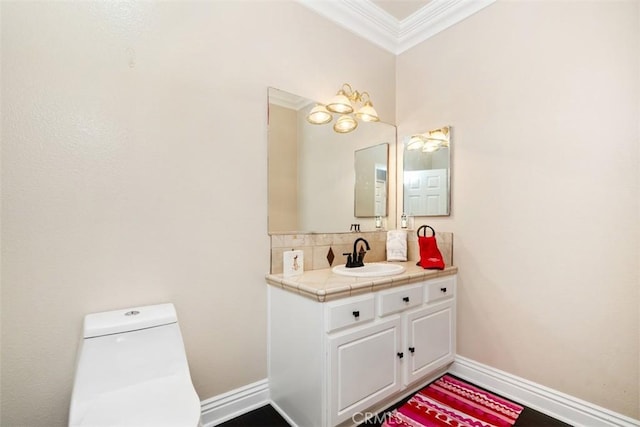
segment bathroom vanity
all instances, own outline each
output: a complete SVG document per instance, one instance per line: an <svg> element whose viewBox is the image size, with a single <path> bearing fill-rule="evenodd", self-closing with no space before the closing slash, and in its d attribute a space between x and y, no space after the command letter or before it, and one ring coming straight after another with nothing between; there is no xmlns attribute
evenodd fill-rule
<svg viewBox="0 0 640 427"><path fill-rule="evenodd" d="M269 306L269 381L271 400L297 426L322 426L351 425L363 421L366 413L381 410L403 397L419 389L445 371L455 356L456 282L457 267L449 267L442 271L426 270L416 266L414 262L400 263L407 270L397 276L364 278L339 276L330 269L313 270L293 278L286 278L279 274L267 274Z"/></svg>

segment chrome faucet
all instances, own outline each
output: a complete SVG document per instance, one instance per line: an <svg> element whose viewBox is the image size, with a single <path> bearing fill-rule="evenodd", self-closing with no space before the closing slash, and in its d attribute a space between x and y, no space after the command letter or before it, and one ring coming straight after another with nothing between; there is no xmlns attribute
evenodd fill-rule
<svg viewBox="0 0 640 427"><path fill-rule="evenodd" d="M366 253L365 249L363 249L361 245L359 252L357 246L359 242L363 242L366 248L366 250L370 250L370 246L366 239L360 237L355 240L353 248L353 253L344 253L343 255L347 256L347 261L345 267L350 268L363 267L364 265L363 260Z"/></svg>

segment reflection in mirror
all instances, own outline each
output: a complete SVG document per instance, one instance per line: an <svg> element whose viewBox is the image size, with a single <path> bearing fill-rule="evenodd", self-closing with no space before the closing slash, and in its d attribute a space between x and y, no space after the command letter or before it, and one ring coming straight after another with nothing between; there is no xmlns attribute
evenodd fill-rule
<svg viewBox="0 0 640 427"><path fill-rule="evenodd" d="M388 158L389 144L385 143L379 145L358 150L355 151L355 202L354 207L355 217L383 217L387 215L388 172Z"/></svg>
<svg viewBox="0 0 640 427"><path fill-rule="evenodd" d="M420 134L413 135L404 142L403 181L403 207L404 213L410 216L445 216L450 215L450 181L451 159L450 155L451 137L451 128L447 126Z"/></svg>
<svg viewBox="0 0 640 427"><path fill-rule="evenodd" d="M345 134L336 133L330 125L322 126L310 124L305 118L315 105L315 101L269 87L268 135L268 233L298 232L302 233L319 232L347 232L354 221L362 224L362 231L375 229L374 220L354 220L354 206L361 212L354 198L355 179L354 164L354 153L358 150L382 144L394 144L396 140L396 126L381 122L361 122L355 131ZM395 186L395 167L392 161L387 167L388 185ZM388 202L384 204L387 212L395 212L395 206L386 206L395 199L387 195Z"/></svg>

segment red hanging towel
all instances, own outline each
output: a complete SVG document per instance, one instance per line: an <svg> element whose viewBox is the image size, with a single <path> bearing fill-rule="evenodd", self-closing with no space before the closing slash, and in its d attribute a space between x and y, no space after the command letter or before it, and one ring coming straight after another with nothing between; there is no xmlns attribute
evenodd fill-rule
<svg viewBox="0 0 640 427"><path fill-rule="evenodd" d="M416 264L426 269L437 269L442 270L445 266L442 255L438 248L435 235L435 231L431 226L424 225L419 227L417 231L420 256L420 261ZM430 228L433 234L429 237L426 236L426 229ZM423 230L423 236L420 236L420 231Z"/></svg>

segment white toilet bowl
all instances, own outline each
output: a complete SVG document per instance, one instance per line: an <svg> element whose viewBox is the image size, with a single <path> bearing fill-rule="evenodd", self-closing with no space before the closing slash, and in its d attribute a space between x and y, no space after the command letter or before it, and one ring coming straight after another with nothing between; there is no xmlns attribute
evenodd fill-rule
<svg viewBox="0 0 640 427"><path fill-rule="evenodd" d="M196 427L200 425L200 402L192 383L174 305L162 304L86 315L84 325L84 338L80 346L69 416L69 426L100 427L104 426L133 427Z"/></svg>

